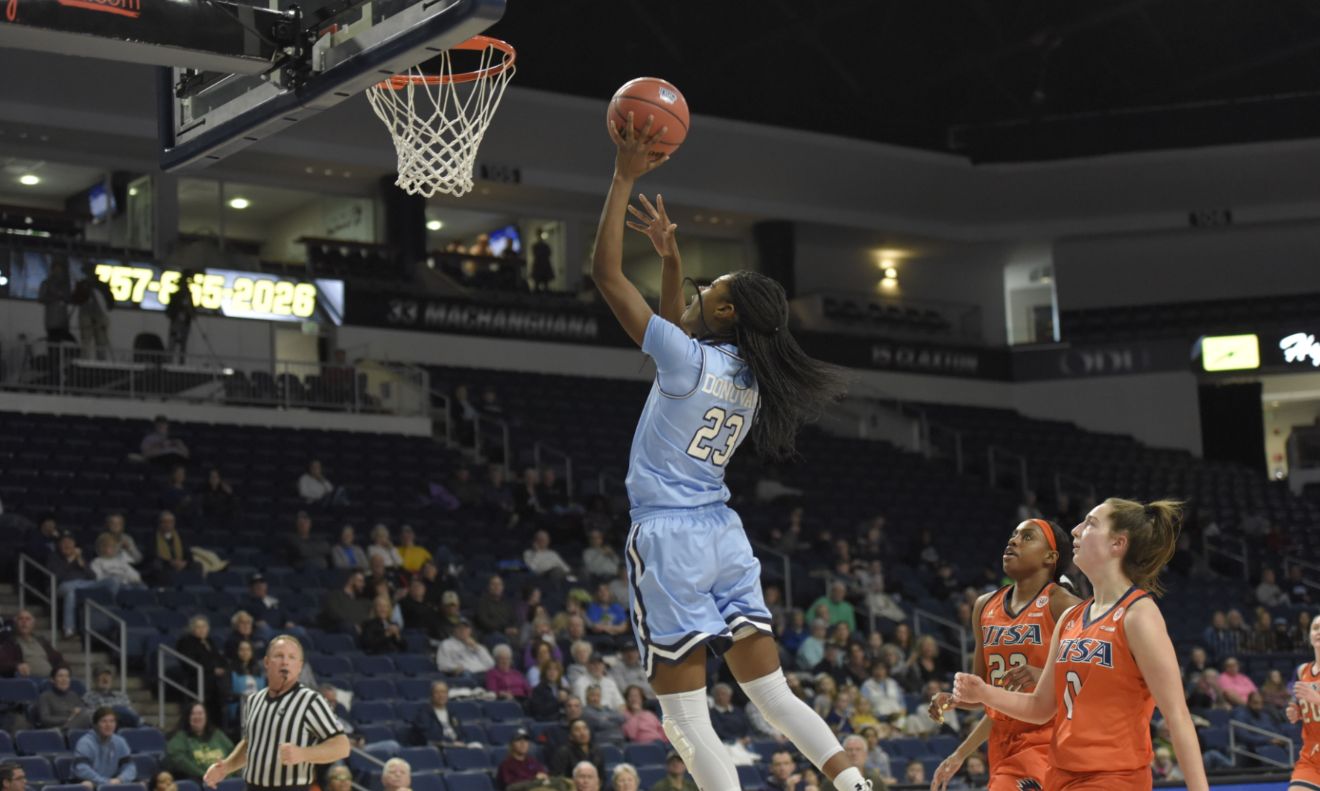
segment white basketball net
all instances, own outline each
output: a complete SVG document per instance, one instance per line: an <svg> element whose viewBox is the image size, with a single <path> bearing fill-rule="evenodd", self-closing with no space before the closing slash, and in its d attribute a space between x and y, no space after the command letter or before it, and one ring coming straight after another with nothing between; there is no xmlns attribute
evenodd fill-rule
<svg viewBox="0 0 1320 791"><path fill-rule="evenodd" d="M473 171L480 143L515 69L510 61L500 70L497 58L512 61L512 56L488 45L481 52L478 72L484 75L465 82L455 82L450 51L440 53L440 72L424 74L417 66L405 74L372 86L367 91L367 97L375 113L388 127L397 153L397 185L410 194L432 197L437 191L460 197L473 189Z"/></svg>

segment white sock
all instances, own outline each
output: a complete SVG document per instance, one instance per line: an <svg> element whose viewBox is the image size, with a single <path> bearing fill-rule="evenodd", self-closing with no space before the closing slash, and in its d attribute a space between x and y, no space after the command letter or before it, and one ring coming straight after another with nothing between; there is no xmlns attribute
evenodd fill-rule
<svg viewBox="0 0 1320 791"><path fill-rule="evenodd" d="M789 738L803 755L820 770L831 757L844 750L834 734L817 713L794 695L788 686L781 668L765 676L741 684L742 689L769 723ZM849 785L845 791L855 791Z"/></svg>
<svg viewBox="0 0 1320 791"><path fill-rule="evenodd" d="M662 726L672 745L682 758L701 791L741 791L736 771L727 749L716 734L711 723L705 688L697 690L657 696L664 716Z"/></svg>
<svg viewBox="0 0 1320 791"><path fill-rule="evenodd" d="M865 779L860 770L852 765L843 770L833 779L833 783L837 791L870 791L867 787Z"/></svg>

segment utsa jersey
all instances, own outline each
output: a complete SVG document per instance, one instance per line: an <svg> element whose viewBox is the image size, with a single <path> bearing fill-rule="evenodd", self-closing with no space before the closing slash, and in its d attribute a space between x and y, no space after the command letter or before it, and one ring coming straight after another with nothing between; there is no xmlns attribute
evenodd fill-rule
<svg viewBox="0 0 1320 791"><path fill-rule="evenodd" d="M989 598L980 614L981 649L988 683L1002 687L1006 673L1019 666L1045 667L1055 624L1050 602L1054 585L1051 581L1022 610L1014 612L1012 608L1013 586L1003 587ZM1052 722L1038 724L1022 722L986 706L986 715L994 721L989 738L989 791L1017 791L1042 788L1048 773Z"/></svg>
<svg viewBox="0 0 1320 791"><path fill-rule="evenodd" d="M1050 598L1054 583L1048 583L1024 609L1018 612L1012 612L1013 586L1006 586L991 596L982 610L980 621L982 655L985 663L988 682L996 686L1003 686L1005 675L1014 668L1024 666L1043 668L1047 660L1055 622L1050 606ZM1040 726L1021 722L988 707L985 714L996 721L995 727L1017 725L1032 729ZM1017 691L1031 692L1031 688Z"/></svg>
<svg viewBox="0 0 1320 791"><path fill-rule="evenodd" d="M1148 769L1153 753L1149 726L1155 703L1131 652L1123 623L1131 605L1150 594L1133 586L1108 611L1092 613L1093 598L1069 610L1059 628L1059 643L1054 668L1054 692L1058 702L1052 746L1053 765L1066 773L1079 774L1124 772Z"/></svg>
<svg viewBox="0 0 1320 791"><path fill-rule="evenodd" d="M733 345L703 343L687 336L679 327L657 315L650 318L641 349L655 361L657 374L634 433L626 482L633 522L662 510L697 507L726 502L730 494L723 480L726 466L751 429L759 398L756 381Z"/></svg>
<svg viewBox="0 0 1320 791"><path fill-rule="evenodd" d="M1291 778L1289 787L1298 786L1320 790L1320 707L1298 699L1297 703L1301 716L1303 745ZM1298 683L1320 683L1320 673L1315 673L1312 661L1298 667L1297 674Z"/></svg>

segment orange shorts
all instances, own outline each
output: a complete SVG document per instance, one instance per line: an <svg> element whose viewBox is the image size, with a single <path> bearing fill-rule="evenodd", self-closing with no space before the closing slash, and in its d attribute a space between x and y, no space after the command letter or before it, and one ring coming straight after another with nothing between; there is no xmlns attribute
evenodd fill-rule
<svg viewBox="0 0 1320 791"><path fill-rule="evenodd" d="M989 738L988 752L990 776L988 787L990 791L1036 791L1044 788L1050 764L1049 759L1052 728L1035 729L1004 734L997 722Z"/></svg>
<svg viewBox="0 0 1320 791"><path fill-rule="evenodd" d="M1046 791L1151 791L1153 784L1153 776L1150 769L1145 767L1133 770L1109 772L1076 773L1052 767L1045 787Z"/></svg>
<svg viewBox="0 0 1320 791"><path fill-rule="evenodd" d="M1299 761L1295 766L1291 776L1288 789L1312 789L1316 791L1320 791L1320 768L1308 761L1304 762Z"/></svg>

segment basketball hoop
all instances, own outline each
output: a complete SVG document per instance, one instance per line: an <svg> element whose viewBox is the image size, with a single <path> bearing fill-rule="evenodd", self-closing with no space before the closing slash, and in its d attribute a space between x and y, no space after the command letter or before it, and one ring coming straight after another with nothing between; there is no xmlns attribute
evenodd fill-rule
<svg viewBox="0 0 1320 791"><path fill-rule="evenodd" d="M475 70L455 73L449 49L439 54L440 66L438 73L423 73L418 66L367 88L367 97L376 115L385 123L393 140L398 160L396 185L410 194L432 197L437 191L460 197L471 190L477 150L515 68L516 50L504 41L479 35L455 46L454 50L477 51L480 59Z"/></svg>

